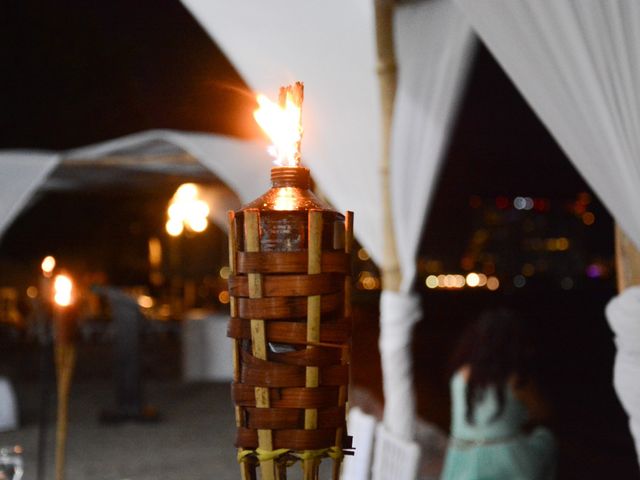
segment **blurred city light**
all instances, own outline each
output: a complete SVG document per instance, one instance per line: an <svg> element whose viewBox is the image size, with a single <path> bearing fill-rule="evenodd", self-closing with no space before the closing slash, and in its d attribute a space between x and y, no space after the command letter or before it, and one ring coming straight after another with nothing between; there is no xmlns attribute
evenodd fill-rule
<svg viewBox="0 0 640 480"><path fill-rule="evenodd" d="M426 286L431 289L439 287L438 286L438 280L437 276L433 275L428 275L425 281Z"/></svg>
<svg viewBox="0 0 640 480"><path fill-rule="evenodd" d="M358 251L357 255L360 260L365 261L369 260L370 258L369 254L368 253L364 248L360 248Z"/></svg>
<svg viewBox="0 0 640 480"><path fill-rule="evenodd" d="M498 289L500 284L500 283L497 277L492 276L487 279L487 283L486 285L488 289L494 291Z"/></svg>
<svg viewBox="0 0 640 480"><path fill-rule="evenodd" d="M222 266L219 271L219 275L222 279L226 280L229 278L230 272L230 267L228 266Z"/></svg>
<svg viewBox="0 0 640 480"><path fill-rule="evenodd" d="M485 274L476 272L469 272L466 276L459 274L452 274L428 275L425 279L425 286L430 289L451 289L455 290L462 289L465 287L476 288L486 287L490 290L496 290L500 284L496 277L487 277Z"/></svg>
<svg viewBox="0 0 640 480"><path fill-rule="evenodd" d="M582 220L585 225L590 226L594 224L595 220L595 215L591 212L585 212L582 216Z"/></svg>
<svg viewBox="0 0 640 480"><path fill-rule="evenodd" d="M466 275L466 284L470 287L476 287L480 284L480 279L478 274L474 272L472 272Z"/></svg>
<svg viewBox="0 0 640 480"><path fill-rule="evenodd" d="M228 304L230 300L229 292L226 290L222 291L221 291L218 296L218 300L223 304Z"/></svg>

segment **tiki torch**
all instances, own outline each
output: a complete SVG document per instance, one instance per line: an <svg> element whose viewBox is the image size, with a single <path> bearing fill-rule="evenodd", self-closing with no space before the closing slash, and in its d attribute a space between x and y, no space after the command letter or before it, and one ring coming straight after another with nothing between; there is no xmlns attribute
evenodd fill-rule
<svg viewBox="0 0 640 480"><path fill-rule="evenodd" d="M55 468L55 480L64 480L65 451L67 436L69 391L76 358L76 315L73 307L74 301L73 283L70 277L64 274L59 274L54 278L53 287L54 313L53 319L54 327L54 349L57 383L57 414Z"/></svg>
<svg viewBox="0 0 640 480"><path fill-rule="evenodd" d="M275 143L270 150L276 158L276 164L271 170L272 188L263 195L235 212L229 212L230 277L229 282L231 316L228 331L234 346L234 381L232 387L238 431L236 441L243 480L255 479L259 467L261 480L286 479L287 468L300 461L305 480L317 480L321 461L325 458L333 458L333 478L338 479L343 455L350 452L351 440L346 433L345 410L348 389L351 331L350 306L350 255L352 239L353 213L336 213L312 193L309 169L300 166L301 116L303 85L299 82L292 86L281 88L278 103L259 95L255 119Z"/></svg>

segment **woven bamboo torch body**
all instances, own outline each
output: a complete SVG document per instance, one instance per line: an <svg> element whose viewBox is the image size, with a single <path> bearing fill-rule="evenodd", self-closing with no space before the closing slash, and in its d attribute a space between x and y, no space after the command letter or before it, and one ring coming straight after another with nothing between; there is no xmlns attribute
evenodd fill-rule
<svg viewBox="0 0 640 480"><path fill-rule="evenodd" d="M259 466L261 480L286 479L286 469L300 460L306 480L317 479L320 462L329 456L333 461L333 478L338 479L342 456L351 446L345 427L345 407L347 399L351 331L350 310L350 255L353 215L349 212L343 215L330 209L309 191L309 171L301 167L273 167L271 175L273 186L267 193L236 212L230 212L230 275L231 315L228 334L234 341L234 382L232 386L238 432L236 441L243 479L254 479Z"/></svg>

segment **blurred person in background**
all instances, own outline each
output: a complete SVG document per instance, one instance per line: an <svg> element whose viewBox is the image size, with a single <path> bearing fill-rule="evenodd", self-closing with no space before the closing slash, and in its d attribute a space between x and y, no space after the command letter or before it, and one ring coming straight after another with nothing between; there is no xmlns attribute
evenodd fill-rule
<svg viewBox="0 0 640 480"><path fill-rule="evenodd" d="M551 432L538 424L548 418L548 411L531 376L533 349L532 337L523 320L516 313L506 309L500 309L483 313L463 334L454 357L452 377L450 381L452 404L451 436L441 480L546 480L555 478L556 442Z"/></svg>

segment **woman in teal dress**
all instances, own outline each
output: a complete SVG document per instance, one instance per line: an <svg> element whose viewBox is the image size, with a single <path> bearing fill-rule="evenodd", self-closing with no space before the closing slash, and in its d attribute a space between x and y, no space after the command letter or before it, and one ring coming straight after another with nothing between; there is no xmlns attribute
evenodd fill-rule
<svg viewBox="0 0 640 480"><path fill-rule="evenodd" d="M484 314L464 335L456 356L455 373L451 379L452 415L451 436L441 480L549 480L554 478L556 449L554 437L545 427L531 427L546 414L535 388L529 378L528 358L531 350L531 341L520 318L508 310L499 310Z"/></svg>

